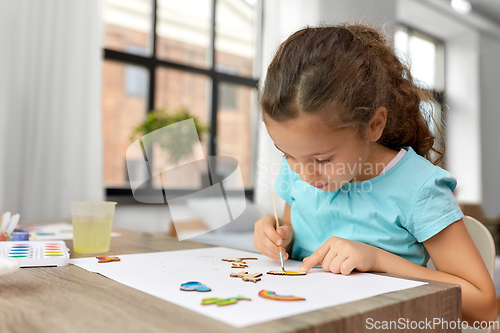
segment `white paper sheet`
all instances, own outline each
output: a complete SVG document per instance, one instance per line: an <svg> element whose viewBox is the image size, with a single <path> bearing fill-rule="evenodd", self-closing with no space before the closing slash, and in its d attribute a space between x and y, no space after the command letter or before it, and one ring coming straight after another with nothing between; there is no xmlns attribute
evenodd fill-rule
<svg viewBox="0 0 500 333"><path fill-rule="evenodd" d="M122 261L98 264L96 258L71 259L71 263L93 272L99 273L118 282L210 317L236 327L243 327L362 299L390 292L416 287L427 283L364 273L353 273L348 276L327 272L320 268L314 268L304 276L277 276L266 274L270 270L280 270L280 264L260 254L220 247L189 250L126 255L119 256ZM240 278L229 277L231 272L239 272L243 269L231 269L231 264L221 259L235 257L257 257L259 260L246 260L249 267L244 270L251 274L262 272L261 281L256 283L245 282ZM240 295L247 297L252 301L240 301L236 304L224 306L210 305L201 305L202 299L216 297L227 298ZM273 291L278 295L292 295L306 298L306 301L285 302L265 299L258 296L258 292L263 289ZM180 291L181 284L191 281L199 281L213 290L209 292ZM288 270L297 270L302 265L300 261L287 260L284 267Z"/></svg>

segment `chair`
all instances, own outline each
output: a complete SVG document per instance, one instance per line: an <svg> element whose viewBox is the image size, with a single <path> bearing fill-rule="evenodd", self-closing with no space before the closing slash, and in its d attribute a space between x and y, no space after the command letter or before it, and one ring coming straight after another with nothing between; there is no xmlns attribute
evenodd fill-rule
<svg viewBox="0 0 500 333"><path fill-rule="evenodd" d="M474 243L478 249L489 273L493 281L494 278L495 264L495 256L496 254L494 241L491 234L487 228L482 223L475 219L469 216L464 216L463 220L466 227ZM491 332L491 329L475 329L469 328L462 331L463 332ZM435 266L430 258L427 265L428 268L435 269Z"/></svg>

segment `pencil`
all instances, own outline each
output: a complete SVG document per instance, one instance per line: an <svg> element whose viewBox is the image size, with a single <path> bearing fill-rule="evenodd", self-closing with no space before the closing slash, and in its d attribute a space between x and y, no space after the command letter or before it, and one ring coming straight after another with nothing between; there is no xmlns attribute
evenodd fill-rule
<svg viewBox="0 0 500 333"><path fill-rule="evenodd" d="M279 227L279 221L277 213L274 188L275 187L271 186L272 190L273 203L275 219L276 221L276 229L280 228ZM280 257L281 267L282 267L282 271L285 272L284 265L284 260L283 256L282 247L281 245L278 245Z"/></svg>

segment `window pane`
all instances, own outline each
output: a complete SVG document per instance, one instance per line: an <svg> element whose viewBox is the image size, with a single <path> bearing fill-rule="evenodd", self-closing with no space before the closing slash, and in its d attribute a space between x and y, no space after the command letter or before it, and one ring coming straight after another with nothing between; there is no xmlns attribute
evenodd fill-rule
<svg viewBox="0 0 500 333"><path fill-rule="evenodd" d="M207 76L176 70L164 68L159 68L156 73L156 85L155 89L156 101L156 109L162 109L166 108L169 114L174 113L182 108L186 109L190 115L194 117L204 125L208 125L210 120L209 113L209 106L211 102L211 80ZM193 177L193 172L197 171L189 168L181 168L176 174L175 178L163 179L164 187L167 189L200 188L205 175L205 170L200 169L197 176ZM157 147L153 149L153 164L154 170L165 170L168 153ZM204 133L201 138L203 154L208 157L208 134ZM162 188L159 179L153 179L153 186L157 188Z"/></svg>
<svg viewBox="0 0 500 333"><path fill-rule="evenodd" d="M256 56L256 18L255 1L245 0L237 1L216 1L216 8L215 62L218 70L241 76L249 77L253 77L253 70L254 60Z"/></svg>
<svg viewBox="0 0 500 333"><path fill-rule="evenodd" d="M105 0L103 13L105 26L104 41L104 47L115 50L138 54L132 49L126 49L130 46L138 48L142 50L140 55L151 55L151 49L150 41L152 22L152 0Z"/></svg>
<svg viewBox="0 0 500 333"><path fill-rule="evenodd" d="M219 101L229 101L226 103L220 103L220 107L218 111L217 136L217 156L229 156L234 158L238 161L242 174L245 188L252 188L253 143L253 137L256 112L256 90L253 88L227 83L222 83L219 87Z"/></svg>
<svg viewBox="0 0 500 333"><path fill-rule="evenodd" d="M398 29L395 34L394 42L395 50L396 55L397 55L401 62L408 64L408 43L409 37L407 33L405 31Z"/></svg>
<svg viewBox="0 0 500 333"><path fill-rule="evenodd" d="M411 72L417 84L419 84L418 80L422 86L431 90L435 88L436 72L436 45L432 42L421 38L417 36L410 36L409 43L409 50L412 60Z"/></svg>
<svg viewBox="0 0 500 333"><path fill-rule="evenodd" d="M188 65L205 68L211 63L210 41L211 31L211 12L212 0L159 0L157 14L157 57L163 59Z"/></svg>
<svg viewBox="0 0 500 333"><path fill-rule="evenodd" d="M445 86L439 81L443 77L444 67L439 58L438 49L441 46L430 38L414 32L408 32L402 28L398 28L395 34L394 40L395 52L398 57L402 62L410 67L415 83L425 89L434 90L443 90Z"/></svg>
<svg viewBox="0 0 500 333"><path fill-rule="evenodd" d="M134 128L144 121L146 110L146 96L148 77L148 70L138 66L111 61L105 61L103 67L102 96L102 125L104 148L104 184L108 187L128 187L128 176L126 168L126 150L132 142L131 137ZM130 172L140 172L144 158L141 153L138 157L137 170L130 170Z"/></svg>

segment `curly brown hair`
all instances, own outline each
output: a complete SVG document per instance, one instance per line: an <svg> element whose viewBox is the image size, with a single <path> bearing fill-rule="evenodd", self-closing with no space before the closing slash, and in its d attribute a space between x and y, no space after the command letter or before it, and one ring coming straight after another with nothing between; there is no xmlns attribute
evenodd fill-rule
<svg viewBox="0 0 500 333"><path fill-rule="evenodd" d="M268 69L260 101L264 113L276 121L283 121L297 117L301 113L325 113L338 127L353 127L361 136L378 107L385 107L387 111L387 122L382 135L378 142L384 146L396 150L404 146L411 146L415 152L436 164L440 163L444 154L444 142L440 125L432 117L430 112L425 113L421 107L423 102L433 102L432 96L417 86L414 82L409 68L398 59L393 48L378 30L365 25L345 25L308 27L296 32L280 45ZM441 140L437 140L428 126L433 121Z"/></svg>

